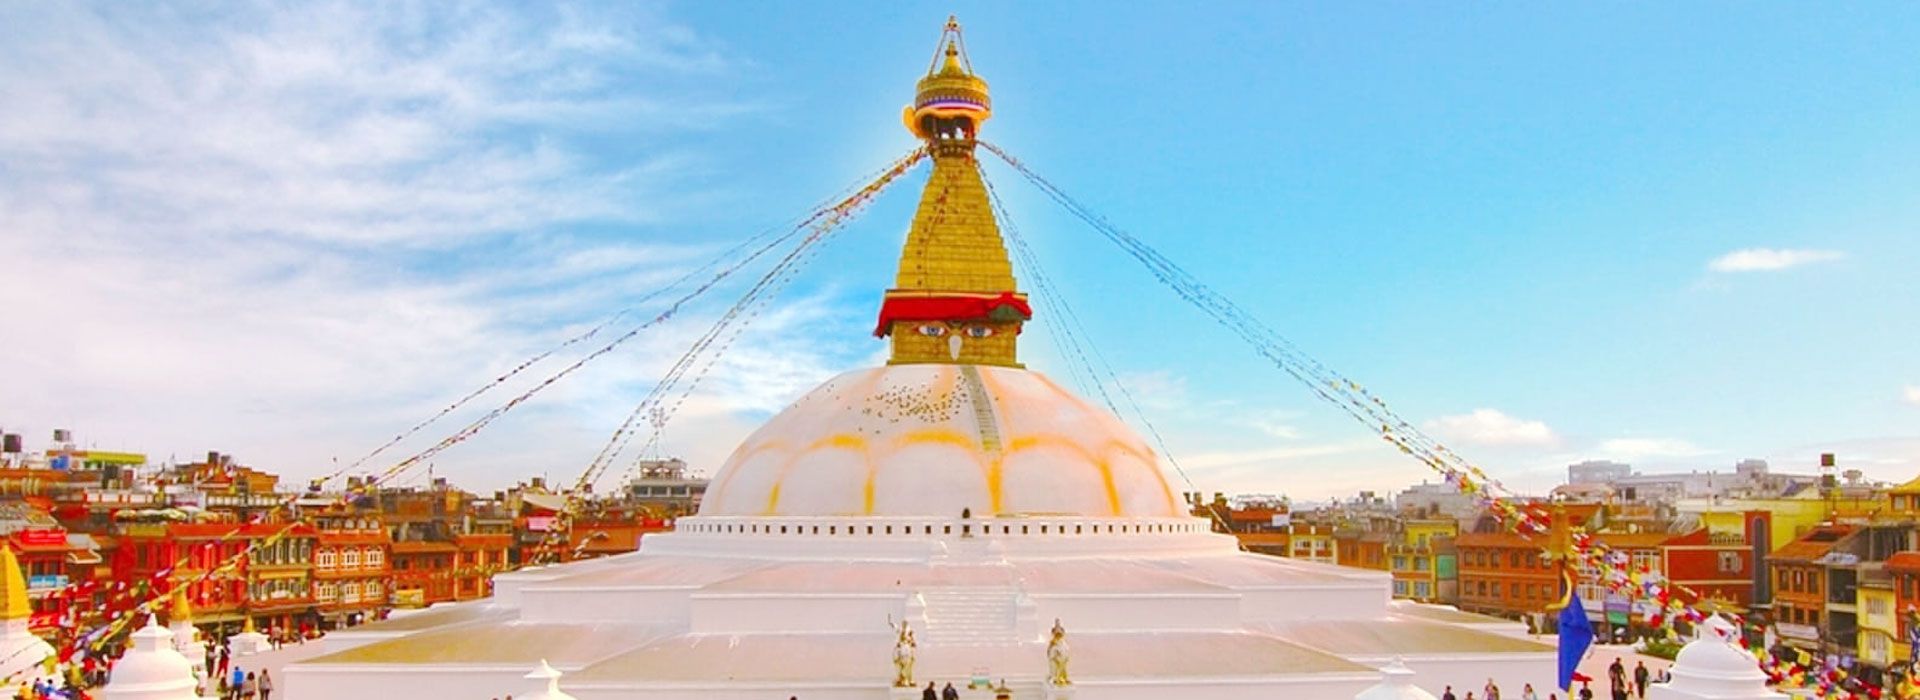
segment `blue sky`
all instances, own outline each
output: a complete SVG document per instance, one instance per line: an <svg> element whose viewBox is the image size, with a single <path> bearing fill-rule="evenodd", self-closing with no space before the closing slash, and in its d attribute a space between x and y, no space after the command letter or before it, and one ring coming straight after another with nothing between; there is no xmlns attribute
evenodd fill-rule
<svg viewBox="0 0 1920 700"><path fill-rule="evenodd" d="M0 245L15 264L0 285L17 326L58 331L0 349L10 386L0 425L37 434L62 425L101 445L185 456L215 448L296 476L357 455L483 381L753 233L787 220L913 146L898 117L948 12L960 13L974 65L992 84L998 112L983 132L1038 170L1517 487L1546 488L1576 459L1619 458L1646 469L1723 469L1748 456L1802 471L1824 450L1880 479L1907 480L1920 468L1920 213L1920 54L1920 8L1892 3L1616 5L1224 4L1196 17L1169 3L578 4L551 11L487 5L0 6L0 24L30 29L0 48L0 102L22 106L0 122ZM1200 489L1320 497L1401 486L1425 476L1194 312L1007 170L988 165L1016 221ZM757 421L830 373L872 362L879 344L863 335L891 269L920 181L907 180L847 229L711 373L665 442L709 471ZM534 473L574 475L699 325L699 314L640 341L435 463L439 472L484 489ZM1072 375L1040 333L1024 345L1035 369ZM699 310L710 319L736 286Z"/></svg>

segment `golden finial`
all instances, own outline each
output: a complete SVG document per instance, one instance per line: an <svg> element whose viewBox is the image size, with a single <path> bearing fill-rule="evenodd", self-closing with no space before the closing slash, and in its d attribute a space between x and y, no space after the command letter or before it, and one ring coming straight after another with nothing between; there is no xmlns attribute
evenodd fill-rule
<svg viewBox="0 0 1920 700"><path fill-rule="evenodd" d="M0 590L0 595L4 595L3 608L0 608L0 620L13 620L31 617L32 611L27 592L28 588L21 565L10 544L0 543L0 570Z"/></svg>
<svg viewBox="0 0 1920 700"><path fill-rule="evenodd" d="M987 83L974 73L965 50L962 31L956 17L950 16L925 77L918 82L914 102L906 108L903 117L909 130L922 139L941 141L963 140L971 141L980 124L991 116L991 103Z"/></svg>

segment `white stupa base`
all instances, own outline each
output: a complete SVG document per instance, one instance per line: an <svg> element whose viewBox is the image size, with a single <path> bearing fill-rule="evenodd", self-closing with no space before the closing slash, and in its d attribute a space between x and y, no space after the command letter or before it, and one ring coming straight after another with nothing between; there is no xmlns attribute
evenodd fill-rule
<svg viewBox="0 0 1920 700"><path fill-rule="evenodd" d="M1044 696L1045 700L1072 700L1075 696L1075 686L1070 685L1064 686L1059 686L1048 684L1045 688L1045 692Z"/></svg>
<svg viewBox="0 0 1920 700"><path fill-rule="evenodd" d="M233 653L244 656L255 654L266 651L270 648L270 638L265 634L255 631L236 634L231 639L231 646Z"/></svg>
<svg viewBox="0 0 1920 700"><path fill-rule="evenodd" d="M1550 688L1557 661L1552 647L1511 636L1506 623L1445 608L1392 602L1387 574L1238 552L1231 537L1209 533L1198 519L996 518L687 518L670 534L648 536L637 553L498 576L495 599L457 604L356 628L351 639L329 640L327 655L287 667L281 678L286 700L322 700L344 697L492 697L522 686L525 669L545 658L564 673L563 690L581 700L755 700L796 695L811 700L916 700L891 687L895 622L906 620L919 638L915 679L962 687L976 675L1007 682L1017 698L1046 698L1046 630L1059 618L1074 652L1072 696L1092 700L1162 700L1171 697L1349 698L1381 681L1380 669L1397 657L1418 671L1421 687L1477 687L1489 677ZM991 691L965 690L967 700L993 698Z"/></svg>

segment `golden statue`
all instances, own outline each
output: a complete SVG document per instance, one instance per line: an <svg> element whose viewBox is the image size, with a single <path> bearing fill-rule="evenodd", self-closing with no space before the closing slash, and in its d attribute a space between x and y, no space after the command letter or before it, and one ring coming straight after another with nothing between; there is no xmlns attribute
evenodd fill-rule
<svg viewBox="0 0 1920 700"><path fill-rule="evenodd" d="M1051 639L1048 644L1047 655L1050 669L1049 673L1048 684L1054 686L1070 686L1071 682L1068 672L1068 667L1070 660L1070 651L1065 638L1066 632L1057 617L1051 631Z"/></svg>
<svg viewBox="0 0 1920 700"><path fill-rule="evenodd" d="M895 687L910 688L916 686L913 675L917 643L907 621L903 618L897 628L897 640L894 650L893 661L896 670Z"/></svg>

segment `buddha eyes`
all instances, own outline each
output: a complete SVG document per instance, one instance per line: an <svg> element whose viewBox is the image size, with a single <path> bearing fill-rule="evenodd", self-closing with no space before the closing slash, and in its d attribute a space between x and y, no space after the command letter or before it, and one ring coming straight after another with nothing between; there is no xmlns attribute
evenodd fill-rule
<svg viewBox="0 0 1920 700"><path fill-rule="evenodd" d="M936 323L919 324L915 329L920 335L937 338L949 335L950 329L947 325ZM986 325L969 325L959 330L967 337L974 338L986 338L994 335L996 329Z"/></svg>

